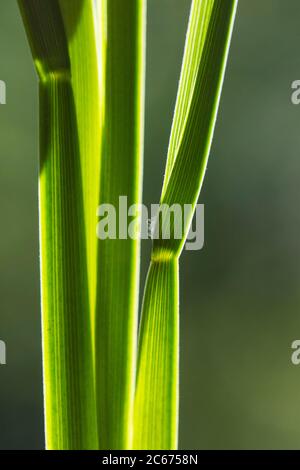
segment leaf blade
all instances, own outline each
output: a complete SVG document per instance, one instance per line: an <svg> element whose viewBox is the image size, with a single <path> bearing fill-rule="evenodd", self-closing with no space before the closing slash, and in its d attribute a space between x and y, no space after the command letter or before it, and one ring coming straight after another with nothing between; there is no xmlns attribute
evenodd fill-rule
<svg viewBox="0 0 300 470"><path fill-rule="evenodd" d="M170 140L166 170L160 203L162 210L162 218L157 218L158 227L156 231L160 236L154 240L148 277L145 285L139 343L139 355L135 404L134 439L134 448L149 449L173 449L177 447L178 403L178 361L179 349L178 330L179 308L179 289L177 276L174 271L169 270L169 276L164 276L165 266L177 265L182 250L202 184L213 135L237 3L235 0L193 0L178 94ZM183 210L186 204L190 205L189 216L185 219L183 234L178 240L175 236L175 221L169 217L171 207L176 204ZM162 237L164 229L168 229L171 236L167 240ZM169 303L170 294L176 300ZM158 268L153 272L154 263Z"/></svg>
<svg viewBox="0 0 300 470"><path fill-rule="evenodd" d="M175 114L171 134L172 147L170 145L168 171L167 171L160 203L169 205L178 204L182 207L186 204L190 204L192 209L186 221L181 240L161 240L155 241L154 252L158 255L165 250L170 251L179 256L183 247L193 213L203 182L213 136L224 77L237 4L237 0L231 0L224 2L220 0L194 0L191 9L191 16L187 38L187 44L191 44L191 38L197 37L200 53L196 54L194 64L190 71L190 75L195 75L194 84L190 90L189 105L184 107L179 105L183 92L179 89L176 112L187 111L189 115L184 119ZM186 67L190 62L186 48L186 53L183 64L182 74L187 76ZM201 13L205 14L205 21L201 21ZM184 87L184 81L180 80L181 86ZM184 124L184 129L178 130Z"/></svg>

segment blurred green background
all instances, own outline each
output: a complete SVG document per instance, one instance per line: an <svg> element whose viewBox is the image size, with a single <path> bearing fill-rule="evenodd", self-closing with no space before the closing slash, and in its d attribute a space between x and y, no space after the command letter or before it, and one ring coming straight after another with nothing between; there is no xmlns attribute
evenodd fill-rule
<svg viewBox="0 0 300 470"><path fill-rule="evenodd" d="M198 252L184 252L181 261L181 376L180 447L188 449L255 449L300 448L300 368L291 364L291 342L300 338L300 213L297 205L300 198L300 106L291 105L291 82L300 78L300 4L298 0L240 0L214 142L200 202L205 203L205 248ZM0 337L7 345L7 366L0 366L0 449L44 448L38 262L38 208L37 203L38 149L37 81L16 1L0 0L0 79L7 83L7 104L0 108ZM158 202L178 81L190 0L148 0L147 82L144 201L148 204ZM142 281L144 277L150 241L144 248Z"/></svg>

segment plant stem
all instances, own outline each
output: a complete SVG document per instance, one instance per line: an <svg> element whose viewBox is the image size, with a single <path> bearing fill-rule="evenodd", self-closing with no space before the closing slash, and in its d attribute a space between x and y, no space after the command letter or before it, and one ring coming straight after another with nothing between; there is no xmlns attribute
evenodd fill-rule
<svg viewBox="0 0 300 470"><path fill-rule="evenodd" d="M81 2L29 0L18 0L21 10L40 81L40 167L39 190L42 311L43 355L46 445L47 449L69 450L74 449L95 449L98 445L95 396L87 262L87 255L82 164L81 150L89 137L82 132L83 122L79 119L78 94L75 98L72 76L76 73L69 49L71 38L63 16L62 5L71 9L64 14L73 19L73 32L81 36L82 44L86 44L87 27L81 24ZM91 0L86 0L85 5L91 5ZM90 70L91 75L98 70Z"/></svg>
<svg viewBox="0 0 300 470"><path fill-rule="evenodd" d="M41 139L40 143L41 161L40 188L40 235L43 343L44 347L44 385L45 401L46 445L48 449L92 449L97 447L96 433L92 349L89 315L86 251L84 231L78 229L81 225L84 217L83 208L79 147L74 138L77 132L72 91L69 78L50 79L40 84L40 123Z"/></svg>
<svg viewBox="0 0 300 470"><path fill-rule="evenodd" d="M136 353L139 278L140 240L124 239L111 239L99 240L98 251L98 277L96 307L96 382L100 449L128 449L131 445ZM142 0L131 0L127 2L123 0L106 0L106 66L105 89L105 117L101 164L100 203L112 204L116 209L119 205L119 196L126 196L128 207L141 202L144 105L145 13L146 2ZM127 230L127 220L118 223L117 230Z"/></svg>
<svg viewBox="0 0 300 470"><path fill-rule="evenodd" d="M134 447L138 449L177 449L178 405L178 324L179 320L178 285L178 261L186 239L193 214L203 181L213 135L237 3L235 0L193 0L192 4L181 76L172 128L164 183L160 202L161 216L157 218L159 237L153 242L152 259L145 288L141 323L134 422ZM174 228L177 221L170 217L170 207L178 206L183 214L184 205L189 205L189 214L184 219L182 237L176 238ZM161 234L168 228L171 236L165 239Z"/></svg>
<svg viewBox="0 0 300 470"><path fill-rule="evenodd" d="M178 386L179 376L178 372L179 360L179 316L178 307L179 303L178 294L178 261L175 257L167 260L159 260L151 261L146 283L144 294L139 342L139 353L137 387L135 402L135 409L134 448L151 450L170 449L177 449L178 435ZM145 401L145 393L147 389L147 398Z"/></svg>

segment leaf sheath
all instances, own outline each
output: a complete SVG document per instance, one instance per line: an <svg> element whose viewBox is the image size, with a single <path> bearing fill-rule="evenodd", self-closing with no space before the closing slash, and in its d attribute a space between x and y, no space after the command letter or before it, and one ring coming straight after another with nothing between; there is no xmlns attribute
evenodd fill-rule
<svg viewBox="0 0 300 470"><path fill-rule="evenodd" d="M98 277L96 307L96 380L100 449L127 449L131 447L133 406L136 360L136 349L139 279L140 242L119 234L116 239L99 239L98 248ZM100 204L111 204L116 208L117 222L119 218L119 196L127 196L127 207L141 202L144 105L145 10L146 2L142 0L132 0L128 2L121 0L108 1L106 3L106 63L105 86L105 116L101 160ZM127 232L127 220L117 223L117 231L121 230Z"/></svg>
<svg viewBox="0 0 300 470"><path fill-rule="evenodd" d="M85 236L84 230L80 230L84 216L79 151L79 146L76 140L76 120L72 90L68 79L53 78L40 84L40 143L41 163L40 186L40 239L41 261L42 317L44 367L44 382L46 445L47 449L90 449L97 448L97 442L91 333L90 325Z"/></svg>
<svg viewBox="0 0 300 470"><path fill-rule="evenodd" d="M143 314L140 329L138 371L135 406L134 448L151 450L176 449L178 438L178 374L179 352L178 279L178 261L175 257L165 261L152 261L148 273L143 302Z"/></svg>
<svg viewBox="0 0 300 470"><path fill-rule="evenodd" d="M87 176L85 158L91 167L94 157L89 132L83 132L89 126L89 119L85 123L83 114L94 114L97 124L98 104L92 108L91 101L79 106L83 101L82 91L78 89L75 70L77 66L74 60L74 41L85 45L93 29L93 19L92 0L86 0L83 7L82 1L52 0L18 0L40 82L40 166L39 191L41 282L45 421L46 449L68 450L75 449L96 449L98 445L91 326L91 318L88 279L88 263L89 243L87 239L86 224L90 220L86 216L87 197L85 180ZM93 63L93 46L88 50L80 50L76 51L83 59L82 70L87 70L87 64ZM86 78L88 86L97 81L97 69L89 68L90 79Z"/></svg>

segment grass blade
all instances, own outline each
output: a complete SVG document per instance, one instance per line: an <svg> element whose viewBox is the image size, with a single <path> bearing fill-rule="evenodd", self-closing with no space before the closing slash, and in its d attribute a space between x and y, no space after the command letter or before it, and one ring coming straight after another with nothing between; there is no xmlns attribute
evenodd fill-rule
<svg viewBox="0 0 300 470"><path fill-rule="evenodd" d="M150 450L171 449L177 449L178 407L178 342L179 338L178 293L178 262L175 258L167 261L151 262L147 278L144 295L142 312L143 318L140 329L137 390L135 404L134 448Z"/></svg>
<svg viewBox="0 0 300 470"><path fill-rule="evenodd" d="M166 176L164 182L160 203L169 205L178 204L182 207L186 204L191 204L193 209L197 201L204 177L213 136L224 76L236 8L237 0L231 0L224 2L220 0L194 0L192 5L182 71L182 75L171 133ZM163 255L164 249L179 257L192 219L193 211L191 211L190 216L186 221L184 235L181 240L158 240L154 248L155 256ZM189 49L194 49L196 55L190 56Z"/></svg>
<svg viewBox="0 0 300 470"><path fill-rule="evenodd" d="M177 444L178 386L178 319L179 315L178 294L178 260L185 241L204 176L211 144L224 75L237 1L233 0L193 0L191 11L181 76L170 141L166 171L160 204L167 208L162 210L162 225L158 233L161 234L166 225L170 227L171 239L158 238L154 241L151 264L145 288L139 343L139 355L135 407L134 432L134 447L144 449L175 449ZM191 204L191 210L184 224L184 232L181 239L174 238L174 218L169 218L168 207L178 204L182 208L187 204Z"/></svg>
<svg viewBox="0 0 300 470"><path fill-rule="evenodd" d="M135 375L136 346L140 247L139 240L125 239L121 238L99 240L98 251L98 276L96 310L96 379L100 449L125 449L131 447L132 421ZM119 205L119 196L126 196L128 207L141 201L142 156L143 148L144 71L145 27L145 12L146 2L142 0L131 0L127 3L123 0L106 0L106 23L104 28L106 35L105 117L101 165L100 204L112 204L116 209ZM124 224L118 224L117 230L127 228L126 220ZM117 220L119 216L117 209Z"/></svg>
<svg viewBox="0 0 300 470"><path fill-rule="evenodd" d="M102 0L59 0L64 25L68 44L68 48L72 72L72 86L76 110L77 124L79 141L83 191L87 252L89 290L92 324L94 329L94 319L96 288L97 240L95 233L97 220L96 213L99 202L100 162L99 154L101 147L101 142L104 118L104 91L102 86L105 69L105 58L102 46L104 33L100 30L98 39L96 30L101 24L101 11L97 12L97 5L101 10Z"/></svg>
<svg viewBox="0 0 300 470"><path fill-rule="evenodd" d="M86 86L91 87L96 94L97 73L94 41L92 35L94 24L92 1L66 0L18 0L21 10L40 81L40 236L44 384L46 443L47 448L60 450L97 448L98 442L95 414L96 414L88 277L88 256L93 250L87 235L91 223L89 215L85 216L85 207L94 202L95 196L87 193L87 181L96 167L94 152L98 145L97 140L92 144L93 116L98 124L98 103L93 104L91 98L84 102L83 90L79 86L84 76Z"/></svg>

